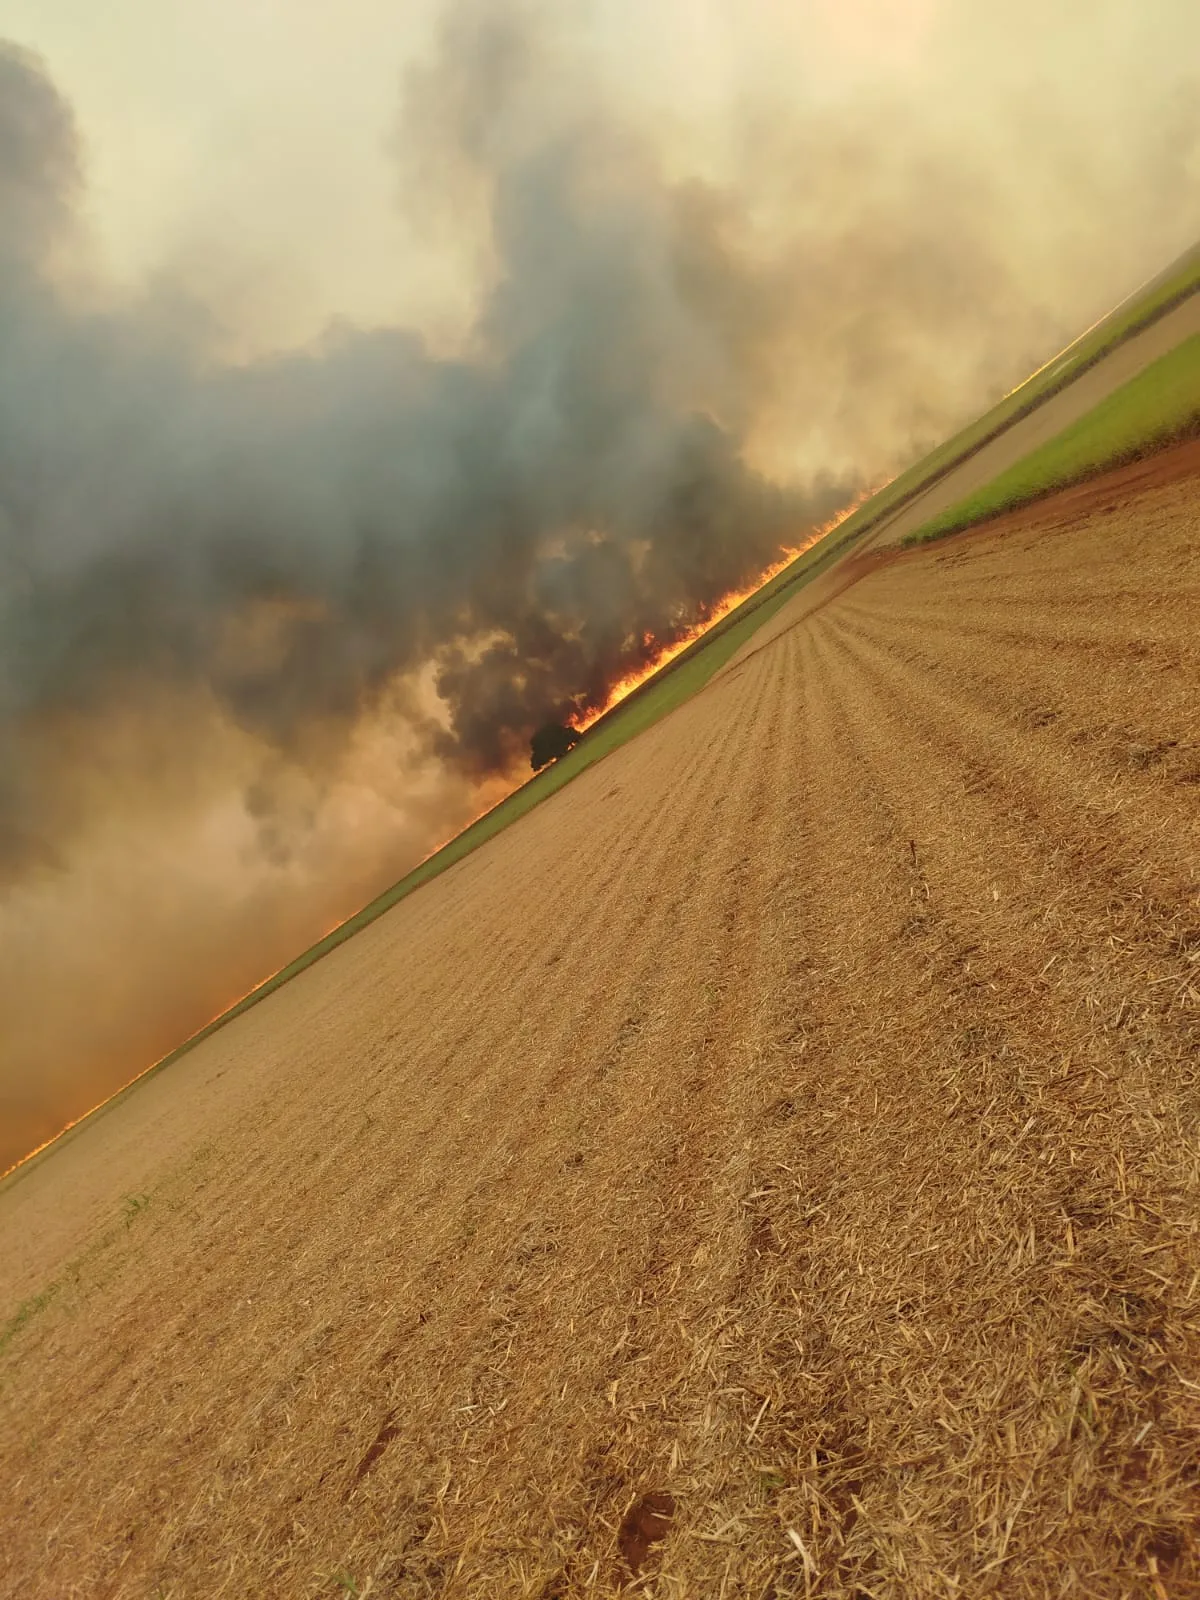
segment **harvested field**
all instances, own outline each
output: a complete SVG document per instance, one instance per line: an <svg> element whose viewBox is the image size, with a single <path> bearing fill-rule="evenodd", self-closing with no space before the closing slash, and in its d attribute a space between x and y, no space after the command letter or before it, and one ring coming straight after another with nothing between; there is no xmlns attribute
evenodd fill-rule
<svg viewBox="0 0 1200 1600"><path fill-rule="evenodd" d="M5 1592L27 1596L706 1596L1180 1596L1200 1593L1200 741L1200 477L1146 473L1136 489L1051 500L990 530L854 567L855 583L815 582L693 699L131 1095L0 1193L6 1328L0 1327L0 1420Z"/></svg>

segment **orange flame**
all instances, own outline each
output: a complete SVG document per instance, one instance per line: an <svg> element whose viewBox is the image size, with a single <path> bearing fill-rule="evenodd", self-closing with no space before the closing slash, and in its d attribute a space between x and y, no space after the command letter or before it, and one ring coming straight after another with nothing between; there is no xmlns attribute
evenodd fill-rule
<svg viewBox="0 0 1200 1600"><path fill-rule="evenodd" d="M610 689L603 705L578 721L577 725L583 732L592 725L704 635L739 606L844 522L877 490L864 491L827 523L813 530L804 543L788 548L747 587L729 592L718 601L706 619L692 626L670 643L656 650L645 663L622 676ZM648 647L652 642L648 637L643 643Z"/></svg>

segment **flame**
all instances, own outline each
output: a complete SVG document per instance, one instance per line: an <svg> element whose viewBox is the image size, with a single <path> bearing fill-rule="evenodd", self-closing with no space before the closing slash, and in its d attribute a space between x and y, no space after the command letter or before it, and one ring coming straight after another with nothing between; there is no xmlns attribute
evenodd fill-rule
<svg viewBox="0 0 1200 1600"><path fill-rule="evenodd" d="M852 502L828 522L812 530L808 538L800 544L783 550L777 560L763 570L749 586L728 593L717 602L705 619L690 627L667 644L653 650L653 641L649 635L643 641L643 646L654 651L644 663L626 673L611 686L603 704L576 722L581 732L585 731L664 667L701 638L713 627L844 522L879 490L872 488L861 492Z"/></svg>
<svg viewBox="0 0 1200 1600"><path fill-rule="evenodd" d="M654 648L652 635L646 635L642 647L651 651L643 663L627 672L611 686L602 705L579 720L576 725L584 731L609 712L630 694L697 641L772 578L781 572L814 543L815 539L801 546L784 550L779 559L764 570L754 583L742 589L729 592L715 604L705 619L687 628L668 644Z"/></svg>

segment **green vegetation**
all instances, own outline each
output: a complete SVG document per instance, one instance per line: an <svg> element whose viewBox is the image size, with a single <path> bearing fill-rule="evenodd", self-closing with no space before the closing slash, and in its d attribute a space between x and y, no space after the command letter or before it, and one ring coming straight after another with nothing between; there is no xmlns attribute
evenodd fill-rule
<svg viewBox="0 0 1200 1600"><path fill-rule="evenodd" d="M40 1293L23 1301L5 1323L0 1326L0 1355L4 1352L23 1327L51 1304L63 1287L62 1281L55 1281Z"/></svg>
<svg viewBox="0 0 1200 1600"><path fill-rule="evenodd" d="M906 544L925 542L1018 507L1051 492L1161 448L1200 429L1200 338L1197 334L1161 358L1094 407L1082 418L1001 474L980 491L935 518L905 540Z"/></svg>
<svg viewBox="0 0 1200 1600"><path fill-rule="evenodd" d="M824 540L781 573L745 604L757 604L778 586L790 586L798 575L813 576L804 566L816 559L823 567L862 536L1008 428L1067 386L1124 342L1200 290L1200 249L1198 245L1126 300L982 416L910 466L863 503Z"/></svg>
<svg viewBox="0 0 1200 1600"><path fill-rule="evenodd" d="M902 473L862 507L845 526L846 533L864 531L867 524L877 523L1056 393L1060 392L1124 341L1200 290L1200 245L1190 251L1138 293L1128 299L983 415Z"/></svg>
<svg viewBox="0 0 1200 1600"><path fill-rule="evenodd" d="M123 1214L125 1227L128 1229L140 1214L149 1206L151 1197L147 1194L125 1196L124 1210Z"/></svg>
<svg viewBox="0 0 1200 1600"><path fill-rule="evenodd" d="M180 1194L189 1192L199 1172L215 1153L213 1144L207 1143L197 1148L181 1167L161 1180L151 1193L125 1196L120 1216L123 1227L110 1226L93 1239L84 1251L61 1267L59 1276L38 1293L27 1298L0 1324L0 1357L24 1329L59 1298L69 1288L79 1290L86 1275L92 1282L103 1281L103 1272L118 1270L119 1262L114 1265L113 1254L122 1237L148 1210L153 1200L161 1201L167 1210L175 1211L181 1203Z"/></svg>

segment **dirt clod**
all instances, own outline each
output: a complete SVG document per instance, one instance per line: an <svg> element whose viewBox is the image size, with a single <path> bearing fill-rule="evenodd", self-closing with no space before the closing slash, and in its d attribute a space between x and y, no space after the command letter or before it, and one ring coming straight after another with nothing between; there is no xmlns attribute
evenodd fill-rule
<svg viewBox="0 0 1200 1600"><path fill-rule="evenodd" d="M650 1491L639 1496L626 1513L619 1527L617 1539L620 1554L631 1575L635 1576L641 1571L654 1544L664 1539L670 1530L676 1507L674 1497L665 1491Z"/></svg>

